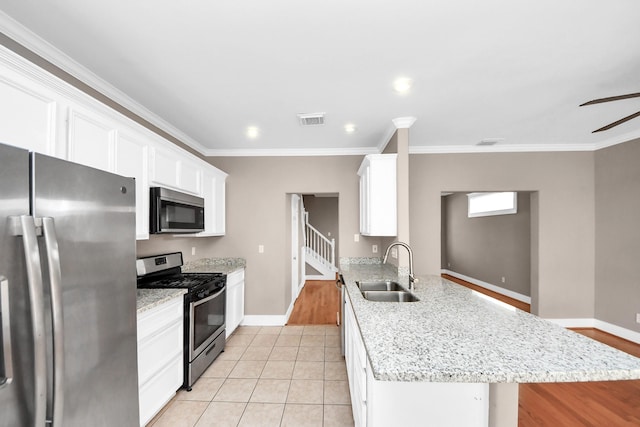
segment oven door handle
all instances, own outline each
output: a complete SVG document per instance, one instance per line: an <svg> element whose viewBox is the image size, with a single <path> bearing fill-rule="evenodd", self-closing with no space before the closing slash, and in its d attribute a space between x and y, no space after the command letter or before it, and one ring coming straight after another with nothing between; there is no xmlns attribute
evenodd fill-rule
<svg viewBox="0 0 640 427"><path fill-rule="evenodd" d="M205 298L192 303L193 307L196 307L209 301L219 296L226 290L226 286L225 286L217 292L216 293Z"/></svg>

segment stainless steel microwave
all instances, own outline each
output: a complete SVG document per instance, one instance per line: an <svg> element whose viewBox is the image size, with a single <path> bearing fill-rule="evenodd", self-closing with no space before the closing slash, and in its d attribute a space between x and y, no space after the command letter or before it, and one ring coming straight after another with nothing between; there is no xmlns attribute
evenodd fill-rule
<svg viewBox="0 0 640 427"><path fill-rule="evenodd" d="M195 233L204 231L204 199L199 197L160 187L150 187L150 234L171 233Z"/></svg>

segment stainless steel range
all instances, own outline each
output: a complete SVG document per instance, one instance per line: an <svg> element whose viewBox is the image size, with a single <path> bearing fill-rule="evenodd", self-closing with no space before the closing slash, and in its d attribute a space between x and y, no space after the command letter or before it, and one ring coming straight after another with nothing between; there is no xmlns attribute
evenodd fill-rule
<svg viewBox="0 0 640 427"><path fill-rule="evenodd" d="M222 273L184 273L180 270L183 263L182 252L166 254L137 259L138 288L185 288L187 292L184 297L184 307L185 311L184 324L184 386L189 392L194 383L207 368L224 349L225 343L225 319L226 275Z"/></svg>

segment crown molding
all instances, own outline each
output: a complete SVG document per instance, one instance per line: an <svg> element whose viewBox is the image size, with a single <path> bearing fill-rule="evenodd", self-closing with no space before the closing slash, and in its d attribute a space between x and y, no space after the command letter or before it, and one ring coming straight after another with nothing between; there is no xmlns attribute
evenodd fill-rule
<svg viewBox="0 0 640 427"><path fill-rule="evenodd" d="M594 144L595 147L594 150L597 150L605 148L640 138L640 129L639 129L614 137L612 137Z"/></svg>
<svg viewBox="0 0 640 427"><path fill-rule="evenodd" d="M290 148L268 149L207 149L203 154L208 157L263 157L276 156L289 157L322 156L339 156L360 155L377 154L381 152L375 147L355 147L353 148Z"/></svg>
<svg viewBox="0 0 640 427"><path fill-rule="evenodd" d="M121 91L80 64L48 42L25 27L4 12L0 10L0 31L6 36L30 51L39 56L64 72L86 84L118 104L135 115L153 125L202 154L206 151L205 147L194 139L140 104Z"/></svg>
<svg viewBox="0 0 640 427"><path fill-rule="evenodd" d="M407 128L409 128L414 124L417 119L416 117L400 117L398 118L392 119L392 121L396 129Z"/></svg>
<svg viewBox="0 0 640 427"><path fill-rule="evenodd" d="M437 146L409 146L409 154L444 154L467 153L497 153L520 152L544 152L577 151L595 151L595 144L523 144L521 145L478 146L476 145L459 145Z"/></svg>

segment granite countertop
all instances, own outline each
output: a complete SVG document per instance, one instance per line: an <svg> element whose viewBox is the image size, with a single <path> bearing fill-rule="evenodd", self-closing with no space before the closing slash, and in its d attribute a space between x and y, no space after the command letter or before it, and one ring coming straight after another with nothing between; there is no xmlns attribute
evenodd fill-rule
<svg viewBox="0 0 640 427"><path fill-rule="evenodd" d="M588 338L553 323L510 306L437 276L418 276L414 292L421 301L401 303L366 301L355 284L355 280L394 280L408 288L408 276L398 276L394 267L379 264L340 264L346 285L346 292L353 307L375 379L387 381L410 381L492 383L565 382L639 379L640 375L640 359Z"/></svg>
<svg viewBox="0 0 640 427"><path fill-rule="evenodd" d="M204 258L199 260L188 262L182 266L182 272L212 272L228 274L246 267L246 260L242 258Z"/></svg>
<svg viewBox="0 0 640 427"><path fill-rule="evenodd" d="M182 297L187 291L184 289L137 289L137 314L142 313L166 302L174 298Z"/></svg>

